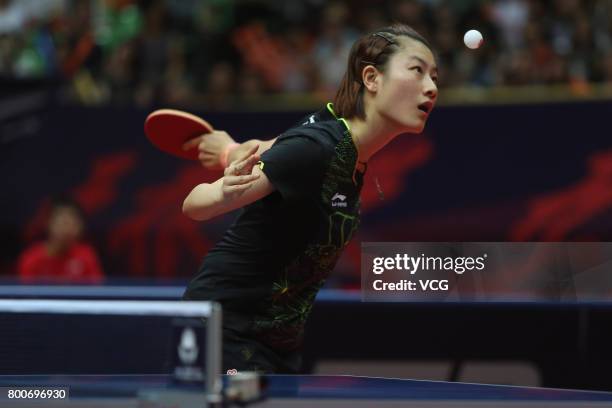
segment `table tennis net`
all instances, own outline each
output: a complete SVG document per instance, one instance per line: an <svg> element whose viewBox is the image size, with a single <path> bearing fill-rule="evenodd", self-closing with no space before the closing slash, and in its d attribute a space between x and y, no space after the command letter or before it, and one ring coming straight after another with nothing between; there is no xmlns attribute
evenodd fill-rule
<svg viewBox="0 0 612 408"><path fill-rule="evenodd" d="M100 301L56 300L0 300L0 375L36 375L59 374L73 375L112 374L172 374L182 367L190 367L194 370L210 366L219 372L220 358L220 309L217 304L205 302Z"/></svg>

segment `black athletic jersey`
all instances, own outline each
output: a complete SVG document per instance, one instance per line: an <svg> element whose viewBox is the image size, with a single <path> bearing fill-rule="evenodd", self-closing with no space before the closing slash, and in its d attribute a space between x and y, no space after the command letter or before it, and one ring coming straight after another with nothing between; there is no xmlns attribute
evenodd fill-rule
<svg viewBox="0 0 612 408"><path fill-rule="evenodd" d="M355 170L358 154L346 122L335 117L331 103L323 110L308 116L296 126L279 136L271 148L262 154L260 167L275 188L273 193L245 207L217 245L207 254L197 275L189 284L185 297L191 299L219 301L223 307L224 329L243 339L251 339L283 356L299 348L303 335L304 325L317 293L334 267L341 253L359 224L359 196L363 181L363 174Z"/></svg>

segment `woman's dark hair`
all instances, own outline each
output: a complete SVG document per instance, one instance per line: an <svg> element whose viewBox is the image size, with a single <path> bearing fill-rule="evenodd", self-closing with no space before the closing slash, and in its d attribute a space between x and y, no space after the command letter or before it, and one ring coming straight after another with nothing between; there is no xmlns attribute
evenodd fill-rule
<svg viewBox="0 0 612 408"><path fill-rule="evenodd" d="M348 118L357 117L365 120L365 111L363 99L364 88L361 76L363 68L368 65L373 65L383 72L389 59L401 48L397 37L404 36L420 42L432 50L431 46L424 37L407 25L398 23L378 30L363 36L353 44L349 56L347 70L342 80L334 100L334 110L338 116Z"/></svg>

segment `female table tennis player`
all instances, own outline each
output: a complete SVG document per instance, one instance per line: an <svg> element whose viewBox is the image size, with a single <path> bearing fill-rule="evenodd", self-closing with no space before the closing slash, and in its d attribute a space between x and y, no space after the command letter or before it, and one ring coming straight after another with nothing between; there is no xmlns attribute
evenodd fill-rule
<svg viewBox="0 0 612 408"><path fill-rule="evenodd" d="M183 213L196 220L204 220L238 208L244 209L221 240L206 256L198 273L189 284L184 296L188 300L215 300L223 305L223 370L245 370L272 373L296 373L300 368L300 349L305 323L316 295L359 224L359 196L368 159L399 134L421 132L437 98L437 69L432 49L424 38L408 26L396 24L364 36L355 42L349 56L348 67L333 104L305 118L303 122L269 142L248 142L233 150L232 154L236 159L225 169L223 177L213 183L197 185L184 200ZM211 166L219 162L219 149L208 151L200 143L201 161ZM226 133L203 137L216 137L218 144L226 146L234 141Z"/></svg>

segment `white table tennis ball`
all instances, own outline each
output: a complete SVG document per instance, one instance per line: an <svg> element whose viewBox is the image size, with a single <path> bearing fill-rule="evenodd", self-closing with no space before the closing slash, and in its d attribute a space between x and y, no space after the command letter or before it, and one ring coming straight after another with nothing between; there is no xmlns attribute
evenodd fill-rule
<svg viewBox="0 0 612 408"><path fill-rule="evenodd" d="M467 31L464 36L464 42L467 47L471 49L476 49L480 47L482 45L483 41L483 37L481 33L477 30L471 30Z"/></svg>

